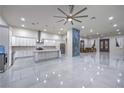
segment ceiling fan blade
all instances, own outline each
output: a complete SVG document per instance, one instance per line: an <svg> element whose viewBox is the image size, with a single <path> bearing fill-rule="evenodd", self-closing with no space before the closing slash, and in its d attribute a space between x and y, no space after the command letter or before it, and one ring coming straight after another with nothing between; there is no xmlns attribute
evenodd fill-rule
<svg viewBox="0 0 124 93"><path fill-rule="evenodd" d="M84 8L73 15L74 16L75 16L84 11L88 8L86 7Z"/></svg>
<svg viewBox="0 0 124 93"><path fill-rule="evenodd" d="M64 25L68 22L66 21L65 21Z"/></svg>
<svg viewBox="0 0 124 93"><path fill-rule="evenodd" d="M74 5L69 5L69 11L71 15L74 9Z"/></svg>
<svg viewBox="0 0 124 93"><path fill-rule="evenodd" d="M81 23L83 21L78 20L74 18L73 20L74 20Z"/></svg>
<svg viewBox="0 0 124 93"><path fill-rule="evenodd" d="M61 18L65 18L67 17L59 16L54 16L53 17Z"/></svg>
<svg viewBox="0 0 124 93"><path fill-rule="evenodd" d="M72 26L73 25L73 21L71 21Z"/></svg>
<svg viewBox="0 0 124 93"><path fill-rule="evenodd" d="M85 15L81 16L76 16L73 18L77 18L88 17L88 15Z"/></svg>
<svg viewBox="0 0 124 93"><path fill-rule="evenodd" d="M57 21L56 23L64 21L64 19Z"/></svg>
<svg viewBox="0 0 124 93"><path fill-rule="evenodd" d="M67 16L68 16L64 11L59 8L57 8L60 12Z"/></svg>

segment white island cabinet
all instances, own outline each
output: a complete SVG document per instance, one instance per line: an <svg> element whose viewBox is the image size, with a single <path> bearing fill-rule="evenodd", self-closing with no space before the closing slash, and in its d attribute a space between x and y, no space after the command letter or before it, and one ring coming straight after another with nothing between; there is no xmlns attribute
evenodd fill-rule
<svg viewBox="0 0 124 93"><path fill-rule="evenodd" d="M48 49L46 50L35 50L34 53L34 61L37 62L45 60L57 58L61 57L61 55L60 50L56 49Z"/></svg>

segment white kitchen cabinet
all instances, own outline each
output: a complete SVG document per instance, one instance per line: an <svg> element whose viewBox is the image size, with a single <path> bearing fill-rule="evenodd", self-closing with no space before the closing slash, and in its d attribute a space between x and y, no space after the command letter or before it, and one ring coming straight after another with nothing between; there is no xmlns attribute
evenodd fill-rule
<svg viewBox="0 0 124 93"><path fill-rule="evenodd" d="M34 38L25 37L21 37L13 36L12 39L12 46L35 46L36 45L35 41L36 43L36 39Z"/></svg>

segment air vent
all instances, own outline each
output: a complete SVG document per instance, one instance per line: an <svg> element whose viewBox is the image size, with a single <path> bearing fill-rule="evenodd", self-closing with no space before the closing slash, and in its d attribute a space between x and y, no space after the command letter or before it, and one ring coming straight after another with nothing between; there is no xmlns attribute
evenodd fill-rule
<svg viewBox="0 0 124 93"><path fill-rule="evenodd" d="M96 20L96 17L91 17L91 20Z"/></svg>
<svg viewBox="0 0 124 93"><path fill-rule="evenodd" d="M32 22L32 25L38 25L40 23L38 22Z"/></svg>

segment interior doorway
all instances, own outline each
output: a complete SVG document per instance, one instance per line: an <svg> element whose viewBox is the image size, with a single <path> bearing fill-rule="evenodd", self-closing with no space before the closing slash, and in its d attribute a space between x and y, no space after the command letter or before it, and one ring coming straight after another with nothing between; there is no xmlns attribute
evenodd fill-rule
<svg viewBox="0 0 124 93"><path fill-rule="evenodd" d="M100 39L100 52L109 52L109 39Z"/></svg>

